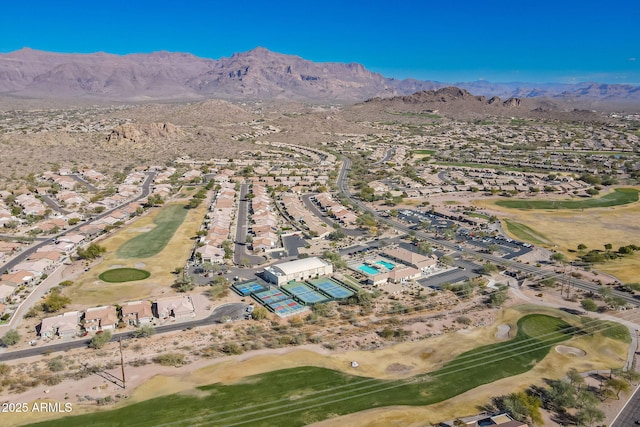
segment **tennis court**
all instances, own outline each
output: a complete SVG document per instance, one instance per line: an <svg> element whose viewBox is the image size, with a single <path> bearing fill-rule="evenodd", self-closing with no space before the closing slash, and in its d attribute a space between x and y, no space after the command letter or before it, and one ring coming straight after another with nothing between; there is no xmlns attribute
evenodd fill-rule
<svg viewBox="0 0 640 427"><path fill-rule="evenodd" d="M281 286L287 291L287 292L295 296L305 304L312 304L319 303L329 300L326 296L317 292L305 284L299 282L296 282Z"/></svg>
<svg viewBox="0 0 640 427"><path fill-rule="evenodd" d="M231 285L239 294L243 296L247 296L253 294L266 290L267 288L263 286L256 282L247 282L243 283L238 283Z"/></svg>
<svg viewBox="0 0 640 427"><path fill-rule="evenodd" d="M314 286L314 287L336 299L344 299L354 295L354 292L342 286L333 280L328 278L321 278L312 280L308 282Z"/></svg>
<svg viewBox="0 0 640 427"><path fill-rule="evenodd" d="M281 317L285 317L306 310L306 307L300 304L292 299L286 299L281 301L268 304L275 314Z"/></svg>
<svg viewBox="0 0 640 427"><path fill-rule="evenodd" d="M278 289L272 289L261 292L253 293L254 297L258 298L264 304L270 305L290 298L290 295L287 294Z"/></svg>

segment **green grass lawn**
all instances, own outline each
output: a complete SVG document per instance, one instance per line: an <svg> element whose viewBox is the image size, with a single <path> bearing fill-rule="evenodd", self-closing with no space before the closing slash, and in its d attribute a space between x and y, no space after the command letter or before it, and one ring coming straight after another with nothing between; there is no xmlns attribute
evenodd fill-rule
<svg viewBox="0 0 640 427"><path fill-rule="evenodd" d="M188 212L184 204L173 204L163 208L154 220L156 226L151 230L133 238L124 243L116 252L116 256L121 259L134 258L147 258L155 255L163 250L184 220Z"/></svg>
<svg viewBox="0 0 640 427"><path fill-rule="evenodd" d="M509 208L522 209L583 209L599 207L608 207L622 205L639 201L638 190L631 188L619 188L608 194L598 198L592 198L577 200L501 200L496 202L496 205Z"/></svg>
<svg viewBox="0 0 640 427"><path fill-rule="evenodd" d="M114 283L119 283L132 281L143 280L150 276L150 272L143 270L131 268L117 268L115 269L107 270L99 275L99 279L105 282Z"/></svg>
<svg viewBox="0 0 640 427"><path fill-rule="evenodd" d="M178 394L156 398L109 411L59 419L37 424L49 426L149 426L161 423L168 426L215 425L234 425L271 426L275 425L300 426L323 420L331 416L343 415L377 407L396 405L426 405L446 400L478 386L528 371L546 356L553 346L570 338L575 328L558 318L540 314L528 314L518 320L518 332L513 340L482 346L462 354L437 371L403 380L380 380L356 376L316 367L304 367L280 370L253 376L233 385L213 384L199 388L198 395Z"/></svg>
<svg viewBox="0 0 640 427"><path fill-rule="evenodd" d="M626 343L631 343L632 341L629 329L622 324L616 323L609 321L600 320L596 321L591 320L590 325L593 329L600 330L603 336Z"/></svg>
<svg viewBox="0 0 640 427"><path fill-rule="evenodd" d="M517 238L517 239L531 243L541 245L549 243L549 240L545 236L524 224L511 220L507 219L503 219L503 221L506 226L507 230Z"/></svg>

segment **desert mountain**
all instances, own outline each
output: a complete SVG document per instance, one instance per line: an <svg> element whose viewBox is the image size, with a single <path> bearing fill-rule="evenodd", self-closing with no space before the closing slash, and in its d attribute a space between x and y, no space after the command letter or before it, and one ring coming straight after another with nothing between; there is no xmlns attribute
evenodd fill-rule
<svg viewBox="0 0 640 427"><path fill-rule="evenodd" d="M197 57L186 53L156 52L149 54L114 55L105 53L83 54L63 54L24 49L0 55L0 95L23 98L74 99L117 101L185 100L214 98L236 100L265 99L322 102L357 102L376 97L390 97L443 88L451 84L411 79L399 80L372 73L357 63L316 63L296 56L280 54L261 48L215 60ZM481 81L454 84L473 93L487 97L516 98L532 98L543 97L580 102L584 107L594 102L613 101L631 104L640 104L640 88L628 85L607 85L595 83L568 85L517 83L492 83Z"/></svg>
<svg viewBox="0 0 640 427"><path fill-rule="evenodd" d="M482 95L474 95L464 89L456 87L446 87L441 89L422 91L409 95L386 98L374 98L354 106L352 110L359 110L369 116L379 111L389 114L402 115L435 115L458 119L479 119L489 116L547 119L554 119L585 122L599 122L606 119L601 115L588 110L580 109L566 109L566 102L560 102L547 98L520 98L512 97L505 99L495 96L488 98Z"/></svg>

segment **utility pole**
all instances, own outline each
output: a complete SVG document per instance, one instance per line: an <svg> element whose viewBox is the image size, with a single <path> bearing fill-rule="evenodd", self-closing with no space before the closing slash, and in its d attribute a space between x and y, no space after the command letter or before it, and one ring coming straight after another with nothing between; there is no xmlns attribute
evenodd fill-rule
<svg viewBox="0 0 640 427"><path fill-rule="evenodd" d="M122 344L121 338L119 338L119 344L121 360L122 381L123 390L124 389L126 388L125 374L124 367L123 353Z"/></svg>

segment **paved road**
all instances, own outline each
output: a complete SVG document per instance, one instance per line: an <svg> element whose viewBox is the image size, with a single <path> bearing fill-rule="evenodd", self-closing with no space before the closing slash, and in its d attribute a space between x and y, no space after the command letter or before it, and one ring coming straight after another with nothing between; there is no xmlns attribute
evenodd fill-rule
<svg viewBox="0 0 640 427"><path fill-rule="evenodd" d="M231 303L218 307L207 317L202 319L187 321L182 321L161 325L155 328L156 334L162 334L196 327L209 325L223 322L224 319L237 320L244 318L246 307L250 304L242 303ZM6 361L19 359L73 349L86 347L91 339L77 339L75 340L52 344L33 347L21 350L6 352L0 354L0 361ZM132 338L132 331L114 333L111 342L116 341L119 339L126 340Z"/></svg>
<svg viewBox="0 0 640 427"><path fill-rule="evenodd" d="M62 208L54 199L47 195L44 194L39 196L41 197L43 202L45 203L54 210L63 214L69 214L70 212Z"/></svg>
<svg viewBox="0 0 640 427"><path fill-rule="evenodd" d="M448 170L443 170L445 171L439 171L437 175L439 179L443 182L448 185L451 185L456 184L448 178Z"/></svg>
<svg viewBox="0 0 640 427"><path fill-rule="evenodd" d="M90 191L98 191L98 189L90 183L80 176L76 174L71 174L67 176L69 176L73 179L87 187Z"/></svg>
<svg viewBox="0 0 640 427"><path fill-rule="evenodd" d="M248 265L250 266L262 264L265 261L263 257L248 253L246 242L248 223L249 201L246 197L248 190L248 183L243 183L240 189L238 206L238 210L234 251L234 263L237 265L242 265L244 261L248 260Z"/></svg>
<svg viewBox="0 0 640 427"><path fill-rule="evenodd" d="M376 163L381 164L386 162L389 160L395 155L396 149L397 148L393 147L389 149L388 149L383 158L378 162Z"/></svg>
<svg viewBox="0 0 640 427"><path fill-rule="evenodd" d="M354 198L348 187L348 173L351 167L351 160L346 157L342 157L343 163L338 178L338 188L342 195L365 212L369 212L376 217L378 221L405 233L409 233L414 231L416 236L429 242L440 245L451 250L457 250L457 243L445 240L435 239L429 235L421 231L413 230L408 226L399 223L391 219L381 217L377 212L359 200ZM508 268L531 274L540 279L551 278L562 280L562 274L555 273L555 271L542 268L512 260L502 258L502 257L473 250L462 247L461 252L501 266L504 268ZM575 278L571 278L571 284L578 288L596 293L598 292L601 286L589 281ZM640 306L640 301L625 293L613 290L612 293L621 298L627 303L636 306Z"/></svg>
<svg viewBox="0 0 640 427"><path fill-rule="evenodd" d="M637 425L640 425L640 394L638 391L640 388L638 385L633 395L629 399L623 409L614 420L610 427L629 427Z"/></svg>

